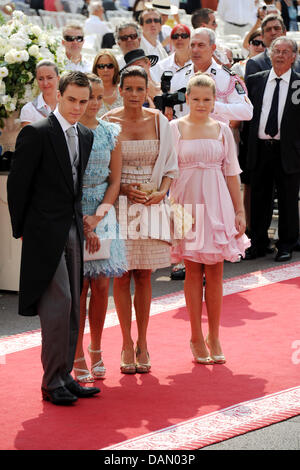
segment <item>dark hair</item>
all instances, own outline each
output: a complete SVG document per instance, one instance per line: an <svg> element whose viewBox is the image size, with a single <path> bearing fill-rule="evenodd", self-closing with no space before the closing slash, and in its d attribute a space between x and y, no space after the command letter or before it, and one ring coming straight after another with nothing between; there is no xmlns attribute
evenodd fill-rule
<svg viewBox="0 0 300 470"><path fill-rule="evenodd" d="M83 72L75 71L70 71L62 76L60 79L58 88L61 95L65 92L67 86L71 84L80 87L88 87L91 94L91 87L90 82L87 76Z"/></svg>
<svg viewBox="0 0 300 470"><path fill-rule="evenodd" d="M59 72L57 64L55 62L45 59L37 63L35 72L37 73L37 70L41 67L45 66L46 67L52 67L54 70L57 76L59 76Z"/></svg>
<svg viewBox="0 0 300 470"><path fill-rule="evenodd" d="M213 10L209 8L203 8L195 11L194 12L191 17L191 22L194 29L198 28L199 27L204 23L204 24L208 24L210 19L209 18L209 14L214 13L215 13L214 10Z"/></svg>
<svg viewBox="0 0 300 470"><path fill-rule="evenodd" d="M146 71L142 67L135 65L127 67L121 72L120 83L120 88L123 88L123 86L125 78L130 77L140 77L144 78L146 83L146 88L148 85L148 76Z"/></svg>
<svg viewBox="0 0 300 470"><path fill-rule="evenodd" d="M261 29L258 29L254 31L250 36L248 40L249 45L251 42L252 41L257 37L262 35L262 33Z"/></svg>
<svg viewBox="0 0 300 470"><path fill-rule="evenodd" d="M261 25L262 34L264 34L264 30L268 22L273 21L279 21L282 27L282 31L285 32L286 30L286 29L285 25L281 16L274 14L270 14L266 16L265 17L262 22Z"/></svg>

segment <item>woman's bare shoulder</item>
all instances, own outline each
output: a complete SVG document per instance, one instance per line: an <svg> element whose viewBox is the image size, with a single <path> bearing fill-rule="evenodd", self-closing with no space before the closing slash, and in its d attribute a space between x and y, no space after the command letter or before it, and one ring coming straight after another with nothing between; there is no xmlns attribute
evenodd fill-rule
<svg viewBox="0 0 300 470"><path fill-rule="evenodd" d="M119 107L121 108L115 108L111 110L104 114L101 118L103 120L114 122L119 122L121 118L123 111L123 107Z"/></svg>

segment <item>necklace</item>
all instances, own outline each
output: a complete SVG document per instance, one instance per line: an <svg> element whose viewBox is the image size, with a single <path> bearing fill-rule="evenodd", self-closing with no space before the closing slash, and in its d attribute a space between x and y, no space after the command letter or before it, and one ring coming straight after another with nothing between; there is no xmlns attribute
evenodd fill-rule
<svg viewBox="0 0 300 470"><path fill-rule="evenodd" d="M111 98L115 96L117 92L117 88L116 87L110 95L105 95L104 100L104 102L106 98L107 99Z"/></svg>

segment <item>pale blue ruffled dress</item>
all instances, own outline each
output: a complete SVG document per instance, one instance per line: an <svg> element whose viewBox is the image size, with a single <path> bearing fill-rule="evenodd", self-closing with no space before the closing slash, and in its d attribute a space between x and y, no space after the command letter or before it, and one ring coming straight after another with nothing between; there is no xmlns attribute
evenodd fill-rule
<svg viewBox="0 0 300 470"><path fill-rule="evenodd" d="M93 215L102 201L108 186L108 177L110 173L109 164L110 166L111 151L115 148L116 138L120 131L120 127L116 124L103 121L99 121L97 128L93 130L94 136L93 146L85 172L83 180L83 190L82 207L84 215ZM112 206L110 210L100 222L95 230L100 239L108 238L112 239L109 259L84 261L84 276L87 278L95 278L99 276L112 277L120 277L123 273L127 271L127 266L124 241L118 237L119 231L119 227L116 218L115 208Z"/></svg>

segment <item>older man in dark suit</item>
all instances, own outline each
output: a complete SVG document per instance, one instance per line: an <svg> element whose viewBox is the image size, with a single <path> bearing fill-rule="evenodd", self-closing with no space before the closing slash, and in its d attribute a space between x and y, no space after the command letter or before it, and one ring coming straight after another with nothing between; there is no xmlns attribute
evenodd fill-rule
<svg viewBox="0 0 300 470"><path fill-rule="evenodd" d="M42 329L42 362L44 370L42 385L42 393L43 399L58 405L66 405L75 402L78 397L87 397L99 392L98 387L83 388L71 376L78 334L80 311L80 294L82 282L82 266L83 226L81 205L82 179L93 143L93 133L77 122L85 111L90 97L90 85L86 75L80 72L70 72L60 79L58 95L58 107L49 117L22 129L18 137L11 171L8 178L8 200L14 238L23 238L20 279L19 308L19 315L39 315Z"/></svg>
<svg viewBox="0 0 300 470"><path fill-rule="evenodd" d="M277 38L286 35L286 29L283 21L281 17L277 15L271 14L266 16L262 22L261 28L262 32L262 39L266 47L266 49L261 53L252 58L247 61L245 73L245 77L263 70L270 70L272 66L270 55L270 46L272 42ZM300 72L300 62L297 57L293 66L293 67L296 72Z"/></svg>
<svg viewBox="0 0 300 470"><path fill-rule="evenodd" d="M279 214L277 252L275 260L280 262L289 260L297 243L299 234L299 216L298 201L300 174L300 135L299 131L300 109L300 74L294 71L293 64L297 56L297 43L283 36L274 40L271 46L270 53L272 64L272 69L249 76L246 82L250 98L254 107L253 119L249 123L248 163L251 174L251 236L252 246L247 250L246 259L251 259L265 255L269 244L268 231L273 198L274 184L277 190Z"/></svg>

